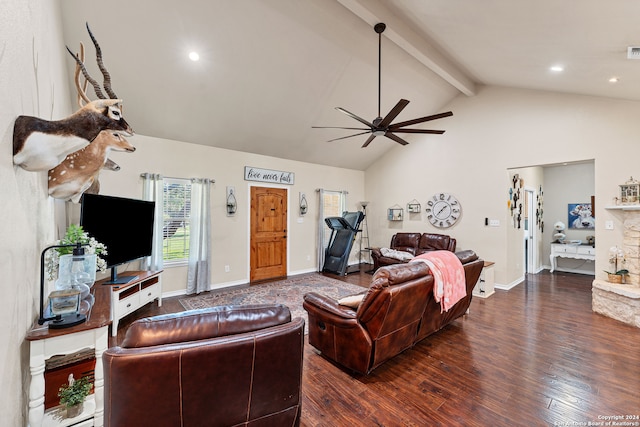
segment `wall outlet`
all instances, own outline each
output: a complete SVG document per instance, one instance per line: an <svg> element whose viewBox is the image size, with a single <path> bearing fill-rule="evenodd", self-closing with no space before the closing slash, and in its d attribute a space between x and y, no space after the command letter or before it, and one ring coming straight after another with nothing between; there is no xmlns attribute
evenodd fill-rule
<svg viewBox="0 0 640 427"><path fill-rule="evenodd" d="M230 272L230 267L229 265L226 265L225 264L224 269L226 273Z"/></svg>
<svg viewBox="0 0 640 427"><path fill-rule="evenodd" d="M311 256L309 255L307 255L306 259L307 257L307 261L311 261Z"/></svg>
<svg viewBox="0 0 640 427"><path fill-rule="evenodd" d="M494 227L499 227L500 225L500 220L494 219L490 219L489 222L489 226Z"/></svg>
<svg viewBox="0 0 640 427"><path fill-rule="evenodd" d="M605 221L605 229L609 230L613 230L614 228L614 222L612 220L609 220Z"/></svg>

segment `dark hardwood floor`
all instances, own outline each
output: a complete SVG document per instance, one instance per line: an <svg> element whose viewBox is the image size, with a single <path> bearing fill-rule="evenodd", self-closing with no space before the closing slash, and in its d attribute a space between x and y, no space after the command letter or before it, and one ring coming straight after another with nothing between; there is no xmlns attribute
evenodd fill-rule
<svg viewBox="0 0 640 427"><path fill-rule="evenodd" d="M498 291L488 299L474 298L467 315L381 366L368 376L353 375L328 361L306 343L304 360L302 426L326 427L351 426L507 426L603 425L614 416L624 417L613 422L629 422L615 425L640 425L640 329L591 312L591 276L545 271L536 275L528 275L525 282L509 291ZM176 298L167 298L160 309L154 302L123 320L116 339L111 339L111 346L121 341L128 324L140 317L184 310ZM329 276L367 287L372 276L363 272L341 277Z"/></svg>

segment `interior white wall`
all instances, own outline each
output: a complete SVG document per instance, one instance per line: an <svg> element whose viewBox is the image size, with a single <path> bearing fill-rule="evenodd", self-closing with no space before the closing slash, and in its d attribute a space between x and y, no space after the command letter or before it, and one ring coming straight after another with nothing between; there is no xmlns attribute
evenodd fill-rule
<svg viewBox="0 0 640 427"><path fill-rule="evenodd" d="M546 266L550 266L550 245L553 240L553 225L559 220L567 226L565 230L566 240L580 240L586 243L587 236L595 236L595 230L569 228L567 207L569 203L590 203L595 187L595 171L593 162L585 163L552 166L544 168L545 208L546 223L549 232L545 234L545 243L543 247L543 257ZM556 258L558 269L578 270L594 274L595 263L587 261L563 258ZM607 204L605 200L596 200L596 204ZM600 224L600 228L604 228L602 223L596 216L596 224Z"/></svg>
<svg viewBox="0 0 640 427"><path fill-rule="evenodd" d="M360 201L364 199L364 171L330 167L211 147L145 136L137 135L129 139L136 149L135 153L113 153L109 156L122 167L118 172L103 171L100 176L101 194L138 198L142 197L142 181L139 175L144 172L160 173L165 176L182 178L207 177L216 181L211 190L212 216L212 283L214 287L244 283L249 281L249 240L250 186L268 184L244 180L244 166L250 166L259 168L293 172L295 176L295 185L273 185L288 190L289 203L288 256L288 274L316 271L316 231L318 216L318 197L316 189L347 190L347 210L358 210ZM165 268L163 276L163 293L184 293L186 286L186 267ZM226 186L235 186L238 208L237 213L229 218L226 213ZM299 213L299 192L307 194L308 213L302 217ZM225 272L225 265L230 266L230 272Z"/></svg>
<svg viewBox="0 0 640 427"><path fill-rule="evenodd" d="M0 233L2 237L0 263L2 295L0 302L0 322L3 326L0 332L0 382L5 390L0 401L1 424L9 426L25 426L29 379L29 347L24 338L37 316L37 301L39 297L39 259L41 250L53 241L53 206L47 195L46 172L28 172L13 166L12 153L13 124L18 115L30 115L48 119L60 119L68 116L71 111L64 59L62 36L57 2L33 0L2 0L0 18L0 91L2 98L0 109L0 180L3 184L0 193L3 205Z"/></svg>
<svg viewBox="0 0 640 427"><path fill-rule="evenodd" d="M509 264L507 238L507 170L528 166L595 159L595 197L604 202L596 204L596 217L601 224L610 219L614 221L614 230L596 229L596 278L606 267L606 248L622 242L621 215L605 209L605 203L617 195L619 184L625 182L636 170L640 147L637 143L637 135L640 131L640 103L629 101L499 87L483 87L475 97L459 96L442 110L453 110L454 116L437 123L447 132L440 136L415 137L409 146L395 148L366 171L366 194L371 203L369 207L371 244L375 246L388 245L391 235L398 231L440 231L425 221L424 212L418 219L392 223L386 220L386 209L396 203L402 205L415 198L423 204L431 194L441 191L453 193L462 204L463 212L461 220L445 232L457 238L460 249L474 249L482 258L495 262L496 284L508 285L519 278ZM484 227L486 217L501 220L501 227ZM545 234L549 234L549 217L545 214Z"/></svg>

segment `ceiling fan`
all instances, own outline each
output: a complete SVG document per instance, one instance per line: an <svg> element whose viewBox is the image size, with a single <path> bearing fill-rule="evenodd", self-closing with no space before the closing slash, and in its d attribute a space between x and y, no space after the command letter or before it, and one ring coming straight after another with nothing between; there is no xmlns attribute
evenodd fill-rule
<svg viewBox="0 0 640 427"><path fill-rule="evenodd" d="M362 147L367 147L376 136L385 136L402 145L406 145L409 143L395 134L398 133L433 134L443 134L445 130L409 129L404 127L454 115L451 111L410 120L397 123L391 123L402 111L410 102L405 99L401 99L383 119L380 114L381 70L381 34L386 28L385 23L379 23L374 26L374 31L378 34L379 40L378 94L378 117L371 122L364 119L340 107L336 107L337 110L367 126L359 128L355 127L332 127L312 126L312 128L326 128L337 129L358 130L365 131L359 133L329 140L329 142L366 134L372 133L365 142Z"/></svg>

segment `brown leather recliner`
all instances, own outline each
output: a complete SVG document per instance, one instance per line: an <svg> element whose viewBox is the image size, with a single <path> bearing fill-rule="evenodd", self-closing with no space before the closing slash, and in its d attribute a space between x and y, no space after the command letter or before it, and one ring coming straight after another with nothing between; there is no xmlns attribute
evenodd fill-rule
<svg viewBox="0 0 640 427"><path fill-rule="evenodd" d="M105 427L175 426L298 426L300 422L304 332L304 318L292 319L289 309L282 305L249 305L217 307L158 316L137 320L129 327L121 346L108 349L103 355L105 379Z"/></svg>
<svg viewBox="0 0 640 427"><path fill-rule="evenodd" d="M382 267L375 273L370 286L357 309L339 305L337 301L316 293L309 293L304 296L303 306L309 316L309 343L317 349L326 357L355 372L367 374L383 363L451 322L466 312L471 302L473 288L478 281L484 262L472 251L463 251L456 254L461 261L465 272L467 296L454 305L449 311L442 313L440 304L435 302L433 295L434 280L426 263L414 262Z"/></svg>
<svg viewBox="0 0 640 427"><path fill-rule="evenodd" d="M456 250L456 239L447 235L430 233L397 233L392 236L389 248L398 251L411 253L415 256L420 255L426 252L436 250L447 250L453 252ZM373 267L374 271L383 266L391 265L408 262L408 260L402 260L382 255L381 248L371 248L371 256L374 265Z"/></svg>

